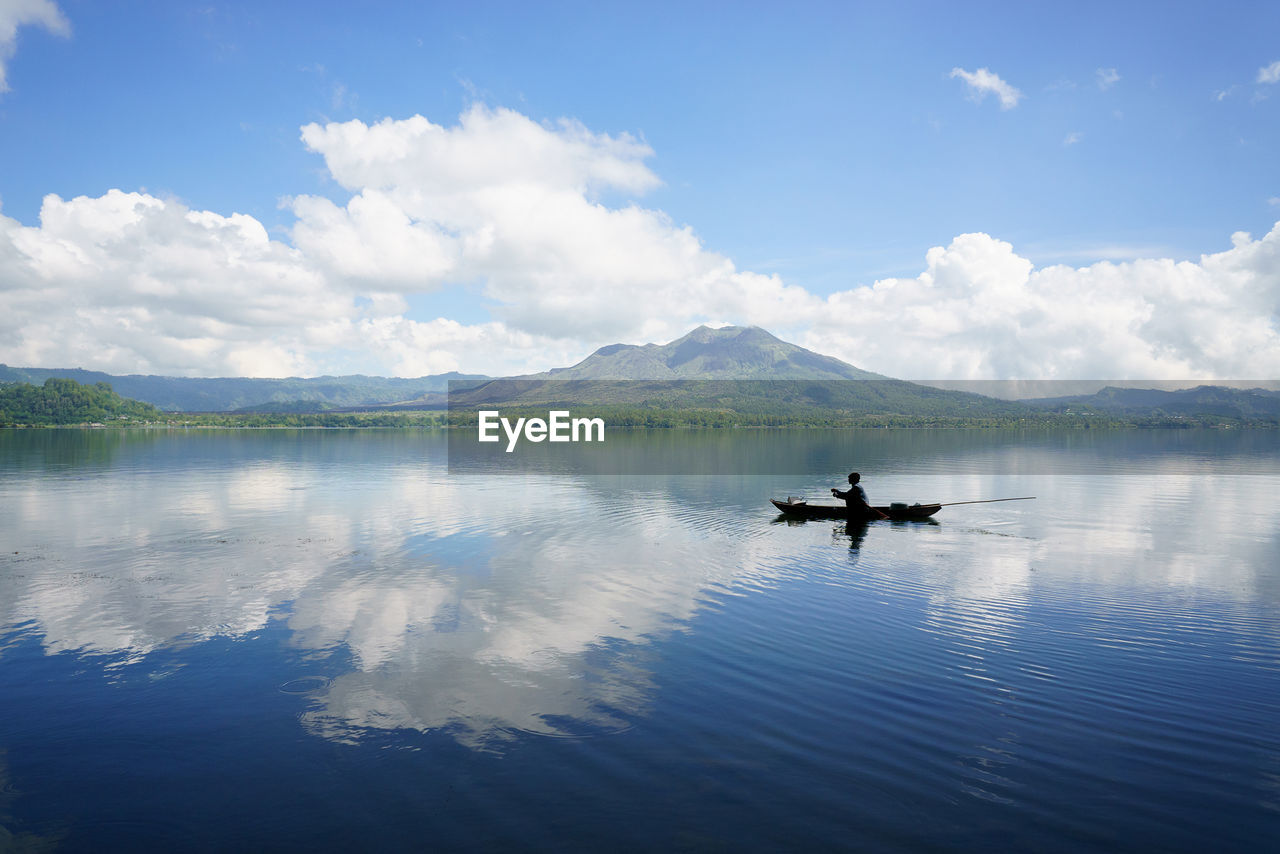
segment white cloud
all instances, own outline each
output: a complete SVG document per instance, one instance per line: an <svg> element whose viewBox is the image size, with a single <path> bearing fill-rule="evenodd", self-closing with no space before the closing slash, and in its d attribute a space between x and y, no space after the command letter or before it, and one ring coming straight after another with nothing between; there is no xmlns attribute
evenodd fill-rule
<svg viewBox="0 0 1280 854"><path fill-rule="evenodd" d="M995 94L1000 101L1001 109L1006 110L1014 108L1023 96L1022 92L1009 84L987 68L980 68L972 73L956 66L950 73L951 78L961 78L970 89L970 96L976 103L984 100L987 94Z"/></svg>
<svg viewBox="0 0 1280 854"><path fill-rule="evenodd" d="M356 371L410 375L444 372L487 361L494 368L512 368L545 349L565 359L578 351L493 322L466 327L448 320L423 323L406 319L404 296L390 290L354 287L293 247L268 239L265 228L252 217L189 210L176 201L114 190L101 197L64 200L52 194L43 201L39 227L27 227L0 215L0 359L12 365L85 366L109 371L201 375L283 376Z"/></svg>
<svg viewBox="0 0 1280 854"><path fill-rule="evenodd" d="M1256 83L1261 83L1270 84L1280 82L1280 59L1268 65L1259 69L1256 79Z"/></svg>
<svg viewBox="0 0 1280 854"><path fill-rule="evenodd" d="M1095 73L1096 82L1099 88L1104 91L1115 85L1121 78L1116 68L1098 68Z"/></svg>
<svg viewBox="0 0 1280 854"><path fill-rule="evenodd" d="M1280 372L1280 335L1275 324L1275 307L1280 299L1280 222L1266 237L1255 241L1242 232L1232 236L1233 248L1193 263L1151 258L1124 263L1101 262L1085 267L1053 266L1037 269L1006 243L984 234L960 235L948 246L929 250L926 270L916 278L887 280L832 296L823 318L815 319L802 343L868 368L908 378L1066 378L1101 377L1154 379L1268 377ZM834 321L856 316L856 326Z"/></svg>
<svg viewBox="0 0 1280 854"><path fill-rule="evenodd" d="M196 211L147 195L114 190L101 197L64 200L52 194L44 199L38 228L25 227L0 216L0 267L5 283L0 321L9 362L62 366L71 363L137 370L227 371L248 368L250 373L288 373L305 365L292 348L267 342L273 329L326 323L340 308L294 249L268 240L265 229L251 217Z"/></svg>
<svg viewBox="0 0 1280 854"><path fill-rule="evenodd" d="M738 269L731 260L706 248L691 228L633 202L604 203L600 198L641 192L659 183L645 162L653 151L636 138L593 133L578 123L540 124L514 112L474 107L448 128L419 117L367 125L357 121L304 127L303 139L351 196L344 204L309 195L286 201L298 218L289 243L272 239L254 217L190 210L175 200L115 190L97 198L47 196L36 227L0 216L0 361L20 365L91 367L116 372L270 375L362 372L412 376L455 369L517 374L572 363L603 343L671 340L699 323L750 323L883 374L918 378L1220 378L1280 375L1280 337L1273 318L1280 299L1280 225L1260 240L1234 234L1232 249L1188 263L1156 258L1038 268L1008 244L984 234L966 234L929 251L918 277L883 280L824 298L775 277ZM464 287L488 300L492 319L468 324L444 316L425 322L408 317L409 296Z"/></svg>
<svg viewBox="0 0 1280 854"><path fill-rule="evenodd" d="M66 36L70 35L70 27L66 19L52 0L0 0L0 94L10 90L7 81L7 64L14 55L16 48L18 29L26 25L40 26L57 35Z"/></svg>
<svg viewBox="0 0 1280 854"><path fill-rule="evenodd" d="M1083 137L1082 133L1073 131L1066 136L1063 141L1063 146L1070 146L1079 143Z"/></svg>
<svg viewBox="0 0 1280 854"><path fill-rule="evenodd" d="M419 117L369 126L358 121L303 128L303 142L323 156L337 182L356 194L344 208L317 197L300 197L291 203L299 219L294 231L295 245L336 276L393 289L428 290L454 282L481 282L497 316L511 326L539 336L580 338L679 335L683 321L637 324L641 305L677 305L686 300L731 306L751 299L773 304L775 316L793 314L811 296L772 277L738 271L727 258L705 250L690 228L673 224L665 214L630 204L608 207L595 199L604 192L640 193L660 183L644 163L653 150L631 137L594 134L574 121L546 127L514 112L476 106L464 114L456 127L444 128Z"/></svg>

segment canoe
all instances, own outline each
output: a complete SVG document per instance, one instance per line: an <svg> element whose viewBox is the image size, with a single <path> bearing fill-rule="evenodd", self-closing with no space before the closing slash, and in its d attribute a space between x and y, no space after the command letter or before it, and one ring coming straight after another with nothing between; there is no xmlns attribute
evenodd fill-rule
<svg viewBox="0 0 1280 854"><path fill-rule="evenodd" d="M796 518L815 519L847 519L848 513L845 504L811 504L802 500L792 500L782 501L770 499L772 504L785 515ZM940 510L942 504L917 504L909 505L896 503L889 506L876 506L875 509L885 514L892 520L923 520L929 518Z"/></svg>

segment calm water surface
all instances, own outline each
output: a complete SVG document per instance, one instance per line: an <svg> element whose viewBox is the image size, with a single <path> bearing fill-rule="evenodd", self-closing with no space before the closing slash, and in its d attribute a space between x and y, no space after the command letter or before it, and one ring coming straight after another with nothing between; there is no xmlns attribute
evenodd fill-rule
<svg viewBox="0 0 1280 854"><path fill-rule="evenodd" d="M1005 850L1276 850L1280 823L1280 435L1244 432L1003 433L996 431L660 431L627 435L628 454L676 444L698 459L784 459L769 475L597 475L570 465L513 472L498 459L448 469L443 435L427 431L106 432L0 430L0 850ZM768 497L822 496L854 466L874 500L947 501L1034 494L1037 501L946 507L933 524L779 522Z"/></svg>

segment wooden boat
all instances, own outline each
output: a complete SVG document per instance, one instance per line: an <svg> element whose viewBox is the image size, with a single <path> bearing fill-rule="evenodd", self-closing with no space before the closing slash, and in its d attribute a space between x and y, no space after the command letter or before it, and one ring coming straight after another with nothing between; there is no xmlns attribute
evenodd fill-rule
<svg viewBox="0 0 1280 854"><path fill-rule="evenodd" d="M848 513L845 504L811 504L806 501L789 498L786 502L770 498L772 504L787 517L810 519L847 519ZM939 511L942 505L937 503L908 505L904 503L895 503L888 506L876 506L875 509L885 514L892 520L902 521L927 519Z"/></svg>

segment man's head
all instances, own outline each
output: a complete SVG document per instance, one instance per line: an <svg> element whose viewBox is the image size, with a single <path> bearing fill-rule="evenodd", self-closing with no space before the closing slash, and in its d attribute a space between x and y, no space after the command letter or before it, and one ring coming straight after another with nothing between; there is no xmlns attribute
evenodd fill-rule
<svg viewBox="0 0 1280 854"><path fill-rule="evenodd" d="M855 472L848 475L848 480L851 485L856 485L860 480L860 474Z"/></svg>

